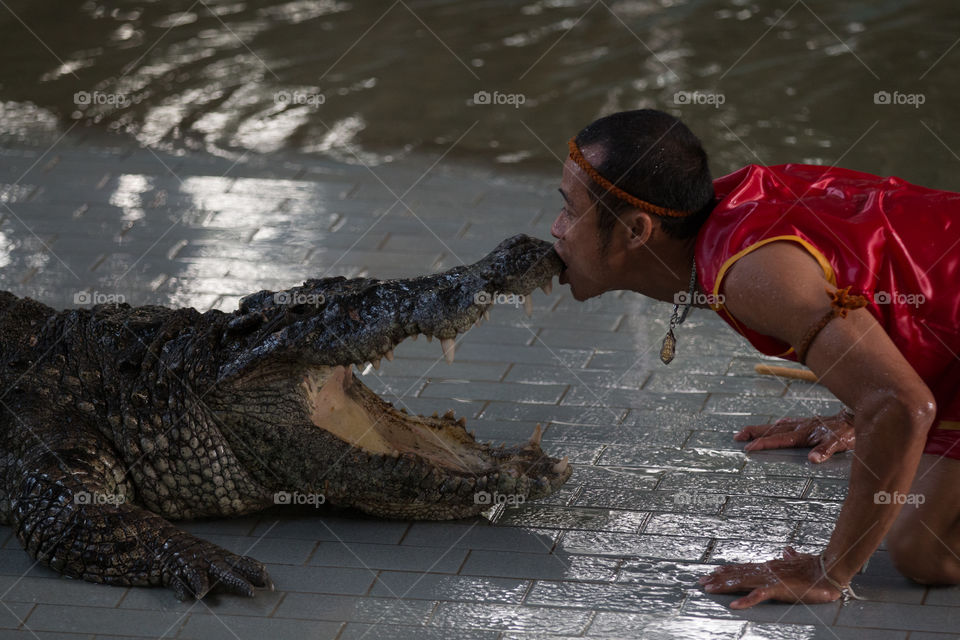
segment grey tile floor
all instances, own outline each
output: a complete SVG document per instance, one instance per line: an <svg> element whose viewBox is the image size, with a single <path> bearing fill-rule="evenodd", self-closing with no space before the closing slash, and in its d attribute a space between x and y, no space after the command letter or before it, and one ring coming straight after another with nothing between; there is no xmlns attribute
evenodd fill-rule
<svg viewBox="0 0 960 640"><path fill-rule="evenodd" d="M656 350L671 308L630 294L604 296L580 305L561 289L536 297L533 318L508 305L462 339L454 365L443 364L438 343L404 342L395 361L365 375L365 382L398 404L420 413L454 408L483 439L515 441L527 438L536 422L545 424L544 447L554 455L569 454L576 471L562 491L541 502L494 510L482 519L444 523L382 521L333 511L275 511L248 518L185 523L188 530L267 562L278 589L251 599L217 595L199 603L177 603L168 590L106 587L64 579L30 561L8 528L0 528L0 638L462 638L858 638L932 640L960 631L960 589L925 589L900 578L881 549L856 583L869 600L840 607L767 604L739 613L726 608L732 597L705 595L695 579L716 563L766 559L789 543L803 550L818 550L826 541L846 490L848 457L811 466L800 451L745 455L731 437L740 426L784 416L837 410L837 402L821 387L761 378L751 372L759 357L710 312L696 312L679 332L679 356L668 369L659 363ZM409 276L475 260L506 236L522 231L546 238L557 205L556 176L516 175L426 158L372 168L347 165L166 155L72 133L51 149L9 144L0 153L0 287L61 307L119 296L133 304L155 303L231 310L244 293L328 275Z"/></svg>

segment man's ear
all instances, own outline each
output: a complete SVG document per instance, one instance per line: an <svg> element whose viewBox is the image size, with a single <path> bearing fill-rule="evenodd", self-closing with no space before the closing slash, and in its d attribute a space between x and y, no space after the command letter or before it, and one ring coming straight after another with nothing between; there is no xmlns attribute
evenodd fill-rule
<svg viewBox="0 0 960 640"><path fill-rule="evenodd" d="M626 227L622 229L626 235L626 245L629 250L638 249L646 245L649 241L654 232L656 222L654 221L652 216L645 212L635 209L631 209L625 214L621 214L621 219Z"/></svg>

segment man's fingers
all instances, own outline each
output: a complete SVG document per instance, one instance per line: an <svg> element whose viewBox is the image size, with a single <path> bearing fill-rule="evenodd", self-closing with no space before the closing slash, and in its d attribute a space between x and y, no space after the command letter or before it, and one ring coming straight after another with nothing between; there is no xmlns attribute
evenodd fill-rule
<svg viewBox="0 0 960 640"><path fill-rule="evenodd" d="M777 423L769 424L752 425L746 426L734 436L734 439L739 441L751 439L768 435L789 429L790 426Z"/></svg>
<svg viewBox="0 0 960 640"><path fill-rule="evenodd" d="M770 449L791 448L800 446L806 441L806 434L795 431L788 431L759 438L748 443L744 448L745 451L753 451Z"/></svg>
<svg viewBox="0 0 960 640"><path fill-rule="evenodd" d="M745 596L734 601L730 605L730 609L745 609L772 598L775 596L774 589L767 587L764 587L755 589Z"/></svg>
<svg viewBox="0 0 960 640"><path fill-rule="evenodd" d="M749 440L770 435L792 431L800 422L789 418L772 424L752 425L744 427L741 431L734 435L734 439L738 441Z"/></svg>
<svg viewBox="0 0 960 640"><path fill-rule="evenodd" d="M813 463L820 463L830 458L835 452L847 450L841 439L834 437L818 445L809 452L808 457L809 461Z"/></svg>
<svg viewBox="0 0 960 640"><path fill-rule="evenodd" d="M768 585L770 581L769 573L763 564L752 563L737 565L725 565L714 570L711 574L701 577L699 581L707 592L720 594L750 591L754 589Z"/></svg>
<svg viewBox="0 0 960 640"><path fill-rule="evenodd" d="M704 590L709 593L714 594L725 594L738 593L747 591L751 591L754 587L732 581L722 581L718 582L710 582L704 585Z"/></svg>

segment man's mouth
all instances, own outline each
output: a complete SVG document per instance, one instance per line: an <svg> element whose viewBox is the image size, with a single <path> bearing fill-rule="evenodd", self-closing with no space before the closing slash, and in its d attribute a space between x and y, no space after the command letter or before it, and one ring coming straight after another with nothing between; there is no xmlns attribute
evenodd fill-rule
<svg viewBox="0 0 960 640"><path fill-rule="evenodd" d="M567 277L567 263L561 252L558 242L554 245L554 249L557 255L560 259L562 266L561 270L558 276L558 280L560 284L566 284L570 281Z"/></svg>
<svg viewBox="0 0 960 640"><path fill-rule="evenodd" d="M566 262L561 256L562 269L558 275L558 280L560 284L567 284L570 282L567 271L568 271L568 267Z"/></svg>

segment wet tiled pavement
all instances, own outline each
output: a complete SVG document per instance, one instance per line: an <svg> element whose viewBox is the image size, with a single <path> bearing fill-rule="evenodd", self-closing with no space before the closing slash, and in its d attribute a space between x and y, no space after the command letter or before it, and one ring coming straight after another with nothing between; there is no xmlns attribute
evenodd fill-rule
<svg viewBox="0 0 960 640"><path fill-rule="evenodd" d="M444 638L475 639L554 637L943 639L960 630L960 589L925 589L900 578L881 549L855 584L868 601L814 606L767 604L736 613L726 606L734 597L704 594L695 580L717 563L767 559L789 543L801 550L818 551L826 541L845 494L849 457L811 466L802 450L745 454L731 436L739 427L785 416L837 411L838 404L826 390L803 382L786 383L753 374L758 356L710 312L697 311L679 331L679 355L668 369L656 355L671 307L624 293L577 304L563 287L548 295L536 294L533 318L510 305L494 309L491 322L462 336L454 365L443 363L438 343L406 342L396 350L397 360L364 375L365 382L400 406L419 413L456 409L483 440L526 440L537 422L545 424L544 448L553 455L568 454L576 469L570 483L549 499L512 508L496 507L487 518L445 523L383 521L341 512L277 511L246 518L185 523L187 530L267 563L278 590L249 599L217 595L199 603L177 603L169 590L104 587L61 578L29 560L7 528L0 528L0 638ZM128 301L232 310L242 294L328 275L395 277L422 273L477 259L507 236L521 231L546 238L558 201L555 176L517 176L427 159L371 168L320 161L311 164L155 154L70 135L50 150L23 146L0 150L0 287L59 307L120 297Z"/></svg>

